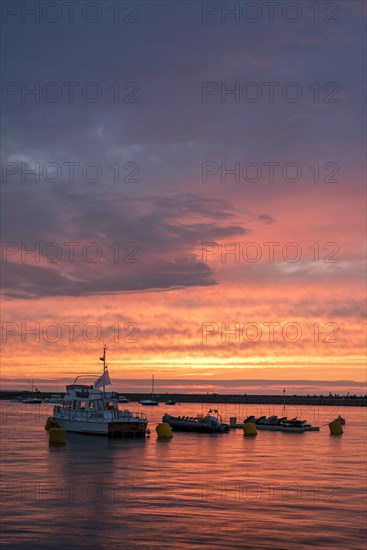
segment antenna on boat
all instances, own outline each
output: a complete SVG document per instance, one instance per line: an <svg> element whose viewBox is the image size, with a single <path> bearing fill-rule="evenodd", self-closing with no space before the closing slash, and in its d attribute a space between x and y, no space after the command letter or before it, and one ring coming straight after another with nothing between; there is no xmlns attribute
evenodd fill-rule
<svg viewBox="0 0 367 550"><path fill-rule="evenodd" d="M284 387L283 392L283 411L285 411L286 405L286 397L285 395L286 391Z"/></svg>

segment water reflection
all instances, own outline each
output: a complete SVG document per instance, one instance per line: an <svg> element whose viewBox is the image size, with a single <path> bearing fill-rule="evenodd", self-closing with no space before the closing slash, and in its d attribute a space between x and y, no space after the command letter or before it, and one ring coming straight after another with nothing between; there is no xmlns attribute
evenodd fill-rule
<svg viewBox="0 0 367 550"><path fill-rule="evenodd" d="M225 434L175 433L172 440L164 441L156 439L155 426L166 410L173 414L192 416L206 413L209 407L218 409L227 422L232 415L242 421L242 414L281 414L282 406L262 406L248 408L241 405L193 404L147 408L128 403L129 410L144 410L150 421L151 437L144 440L111 440L103 437L68 434L66 447L49 447L44 422L50 412L50 408L40 415L33 406L8 408L3 424L2 481L3 543L14 548L73 547L172 548L306 548L311 544L317 548L364 548L365 507L364 494L366 444L362 435L365 429L364 410L353 408L342 410L347 422L343 437L330 437L327 426L318 432L298 434L262 432L255 438L244 438L241 429ZM289 408L286 414L306 418L312 422L336 416L334 409Z"/></svg>

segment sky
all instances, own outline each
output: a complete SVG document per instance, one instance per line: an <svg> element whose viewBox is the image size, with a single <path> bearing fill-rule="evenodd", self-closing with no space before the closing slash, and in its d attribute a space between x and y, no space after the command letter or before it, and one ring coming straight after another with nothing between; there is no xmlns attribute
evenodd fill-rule
<svg viewBox="0 0 367 550"><path fill-rule="evenodd" d="M2 389L30 389L32 381L41 389L61 388L82 373L97 376L101 367L99 359L105 343L110 375L116 389L149 391L151 375L155 374L157 391L277 393L285 388L292 393L365 393L365 181L366 3L356 0L333 2L202 2L198 1L106 2L73 3L7 2L2 4Z"/></svg>

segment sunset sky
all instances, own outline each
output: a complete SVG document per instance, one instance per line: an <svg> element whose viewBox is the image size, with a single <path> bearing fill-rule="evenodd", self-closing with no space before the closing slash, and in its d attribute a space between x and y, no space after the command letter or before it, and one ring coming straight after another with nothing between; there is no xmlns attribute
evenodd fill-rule
<svg viewBox="0 0 367 550"><path fill-rule="evenodd" d="M58 21L49 21L58 14L41 13L38 22L25 13L3 13L2 166L2 389L29 389L32 378L41 390L62 388L80 373L98 373L103 344L107 344L109 369L115 390L149 390L151 374L155 374L157 391L237 391L251 393L279 393L285 387L290 393L365 393L365 93L365 2L350 0L331 3L339 8L335 14L320 1L318 21L309 1L298 2L300 12L283 11L288 2L280 2L272 22L264 2L256 2L261 11L241 11L232 16L224 11L223 2L132 2L117 15L112 2L95 2L101 12L75 10L73 23L64 8Z"/></svg>

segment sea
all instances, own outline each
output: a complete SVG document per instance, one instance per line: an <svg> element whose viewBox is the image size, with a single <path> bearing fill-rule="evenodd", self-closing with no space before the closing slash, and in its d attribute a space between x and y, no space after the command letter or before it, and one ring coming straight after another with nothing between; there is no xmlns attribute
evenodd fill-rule
<svg viewBox="0 0 367 550"><path fill-rule="evenodd" d="M44 425L54 405L32 405L1 401L1 544L3 548L22 549L172 549L289 549L366 550L366 409L354 407L283 406L275 405L228 405L189 403L174 406L142 407L138 403L120 404L121 408L145 412L149 420L150 435L144 440L112 439L68 433L66 446L50 446ZM164 413L192 416L206 413L210 407L218 410L224 421L234 416L239 421L250 414L299 417L321 427L319 432L289 433L259 431L256 437L245 437L241 428L222 434L175 433L171 440L158 440L155 428ZM341 436L330 435L328 423L339 414L347 420Z"/></svg>

